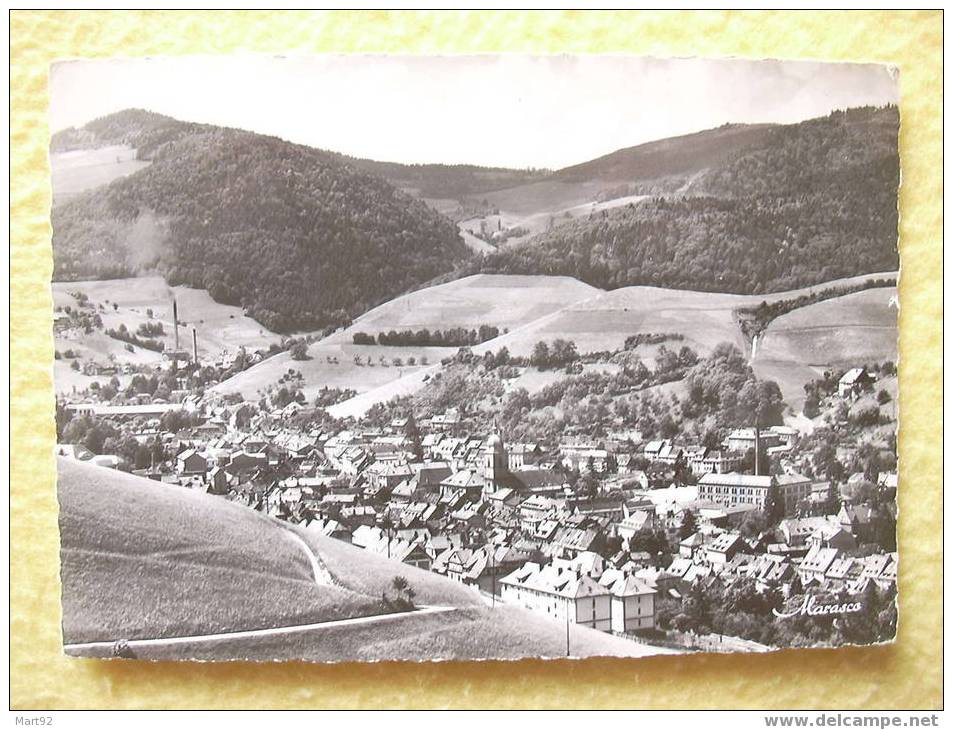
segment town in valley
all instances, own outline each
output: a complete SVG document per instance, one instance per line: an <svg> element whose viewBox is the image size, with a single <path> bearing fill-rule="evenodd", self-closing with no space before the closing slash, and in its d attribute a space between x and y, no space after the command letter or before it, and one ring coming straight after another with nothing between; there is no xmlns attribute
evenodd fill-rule
<svg viewBox="0 0 953 730"><path fill-rule="evenodd" d="M375 58L255 59L248 88L285 71L302 86L256 111L218 97L210 112L201 80L223 72L195 59L188 80L156 60L147 77L172 89L161 111L129 107L143 70L134 59L116 66L107 89L93 62L54 67L52 98L70 100L51 124L53 260L52 311L64 648L70 655L178 659L428 660L726 652L891 642L897 628L898 220L899 153L896 77L886 67L721 60L544 57ZM481 120L478 134L443 99L467 79L477 88L489 77L499 109L540 107L529 130L521 112ZM402 94L388 104L402 131L389 136L366 132L363 106L396 91L377 82L384 67L400 70ZM591 133L581 134L565 108L563 80L582 76L576 113L591 103ZM374 91L313 109L345 79L374 80ZM613 77L659 94L651 106L606 90ZM459 137L459 153L437 147L450 127ZM731 99L709 93L720 84L737 90Z"/></svg>

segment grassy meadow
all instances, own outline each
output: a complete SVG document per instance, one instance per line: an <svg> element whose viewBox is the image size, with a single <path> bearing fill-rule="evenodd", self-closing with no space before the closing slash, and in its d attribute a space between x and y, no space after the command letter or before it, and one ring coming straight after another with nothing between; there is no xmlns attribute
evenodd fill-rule
<svg viewBox="0 0 953 730"><path fill-rule="evenodd" d="M282 525L259 513L216 497L61 458L58 463L60 514L64 643L155 638L262 628L380 613L380 598L336 587L316 585L307 556Z"/></svg>

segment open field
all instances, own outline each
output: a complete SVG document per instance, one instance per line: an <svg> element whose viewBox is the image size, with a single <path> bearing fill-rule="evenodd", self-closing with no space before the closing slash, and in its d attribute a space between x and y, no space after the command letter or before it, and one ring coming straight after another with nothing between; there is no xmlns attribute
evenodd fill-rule
<svg viewBox="0 0 953 730"><path fill-rule="evenodd" d="M549 317L543 318L517 332L497 338L497 346L506 345L515 355L529 355L536 341L560 338L574 341L581 353L620 349L628 336L641 332L682 334L685 338L681 343L673 342L672 346L690 345L701 353L707 351L722 341L734 341L743 349L742 336L735 323L733 310L745 302L745 298L735 295L715 294L644 287L626 287L574 305Z"/></svg>
<svg viewBox="0 0 953 730"><path fill-rule="evenodd" d="M209 660L235 659L261 661L302 659L308 661L338 662L345 661L429 661L483 659L558 658L566 656L566 629L563 623L533 614L520 608L498 604L496 608L474 606L436 613L417 612L366 624L319 628L294 634L157 647L137 651L137 657L156 660L190 658ZM580 626L571 625L569 645L573 657L613 656L638 657L677 653L673 650L646 645Z"/></svg>
<svg viewBox="0 0 953 730"><path fill-rule="evenodd" d="M561 308L599 294L600 290L569 277L506 275L475 275L406 294L376 308L361 316L342 334L332 336L350 340L353 333L359 331L373 333L395 329L445 328L461 327L474 328L484 324L514 329Z"/></svg>
<svg viewBox="0 0 953 730"><path fill-rule="evenodd" d="M721 342L734 342L742 351L748 348L735 320L734 310L890 275L872 274L787 292L764 295L733 295L636 286L605 292L568 277L477 275L413 292L386 303L358 318L351 326L309 346L309 360L293 361L287 352L275 356L213 388L217 393L241 393L245 399L256 399L290 369L302 372L304 394L310 401L322 387L355 389L360 396L334 408L335 416L359 416L373 404L415 392L443 359L458 348L353 346L353 333L462 327L472 329L486 323L510 331L473 348L477 355L506 346L515 355L529 355L537 340L572 339L581 352L621 349L627 336L640 332L681 334L684 338L666 343L671 349L687 345L704 355ZM769 326L754 363L760 374L778 380L793 406L801 402L803 382L813 377L817 366L850 360L866 345L872 358L895 347L895 323L883 321L884 308L875 305L895 291L879 288L815 304L779 318ZM205 291L178 287L171 289L158 277L53 284L55 305L76 305L70 291L84 291L98 308L105 327L117 328L121 322L132 331L148 320L146 309L165 326L165 346L172 347L171 294L174 290L179 306L181 347L191 348L191 327L197 327L200 355L213 356L240 346L257 350L281 339L241 313L241 308L214 303ZM140 363L156 361L161 355L139 348L128 354L124 344L101 333L56 332L56 349L77 351L82 359ZM57 360L57 392L65 393L88 384L86 377L68 370L69 364ZM645 346L637 353L650 365L657 346ZM528 374L526 386L541 387L551 380L547 375L538 385ZM820 328L803 323L816 321L829 323ZM829 360L814 359L822 351ZM837 340L828 347L824 338Z"/></svg>
<svg viewBox="0 0 953 730"><path fill-rule="evenodd" d="M206 291L183 286L169 287L160 276L110 280L52 283L54 306L76 306L76 301L69 293L76 291L85 293L94 305L104 304L105 311L101 312L105 328L116 327L122 321L132 330L147 320L146 310L152 308L154 320L162 323L166 331L162 338L168 348L173 345L172 296L177 300L180 325L180 345L191 350L191 328L196 328L200 355L218 354L225 350L234 351L243 346L251 350L268 347L272 343L281 341L281 337L245 315L240 307L215 302ZM113 304L118 304L118 310L114 309Z"/></svg>
<svg viewBox="0 0 953 730"><path fill-rule="evenodd" d="M149 161L136 160L136 150L123 144L91 150L77 150L50 155L54 201L59 201L67 199L86 190L108 184L114 180L131 174L149 165Z"/></svg>
<svg viewBox="0 0 953 730"><path fill-rule="evenodd" d="M628 336L638 333L669 333L683 337L662 343L671 350L688 345L704 356L721 342L731 342L745 353L749 348L736 320L734 310L838 287L844 287L892 275L888 273L859 276L796 290L762 295L740 295L665 289L654 287L627 287L607 292L589 288L593 296L566 302L564 306L513 328L507 333L472 348L477 355L505 347L515 356L529 356L536 342L560 338L574 341L581 353L621 349ZM759 352L754 365L760 375L778 380L784 394L796 405L803 399L803 384L815 376L814 364L795 350L794 357L780 365ZM436 367L384 383L330 410L336 417L359 416L375 403L384 402L398 395L410 395L423 386L425 375L432 375ZM846 309L833 304L822 310L833 328L841 322L851 330L856 317L849 299ZM535 391L560 378L560 372L549 371L544 373L527 372L522 386ZM469 282L475 279L492 279L493 285L501 290L500 300L505 301L514 294L513 290L504 291L509 279L520 281L533 277L471 277L460 282ZM651 368L658 345L645 345L638 349L637 354ZM865 295L875 301L889 297L893 289L884 288L864 291L850 296ZM358 330L362 327L356 322L351 329ZM828 302L836 302L850 297L842 297ZM490 325L499 323L485 318Z"/></svg>
<svg viewBox="0 0 953 730"><path fill-rule="evenodd" d="M216 497L62 459L58 460L65 644L217 635L213 638L131 645L137 658L274 659L346 660L488 658L565 655L565 626L514 607L488 608L475 591L445 578L380 557L307 530L289 527L249 509ZM666 652L585 628L571 627L570 646L574 655L640 656ZM403 575L415 591L418 605L435 605L437 611L387 615L379 600L396 575ZM289 530L296 529L329 574L331 584L318 584L304 548ZM102 657L105 647L75 648L69 653ZM252 636L218 637L221 633L262 629ZM267 631L319 622L329 623L304 630Z"/></svg>
<svg viewBox="0 0 953 730"><path fill-rule="evenodd" d="M526 217L536 214L558 211L586 204L596 199L600 192L616 183L608 183L597 180L574 182L550 179L483 194L480 198L485 198L490 204L517 216Z"/></svg>
<svg viewBox="0 0 953 730"><path fill-rule="evenodd" d="M482 223L490 234L500 229L522 228L526 231L523 235L508 237L503 245L507 246L522 242L550 228L606 210L640 202L647 196L639 195L626 195L606 200L596 200L595 196L602 192L602 188L594 184L576 185L578 194L569 193L565 183L557 183L555 189L568 192L565 198L558 193L553 200L557 207L549 207L545 197L536 204L520 205L520 194L515 194L517 209L512 208L510 202L500 202L499 213L470 218L459 222L458 227L465 240L472 239L486 246L486 250L494 250L492 246L473 235L480 232ZM532 183L534 187L550 189L555 183Z"/></svg>
<svg viewBox="0 0 953 730"><path fill-rule="evenodd" d="M567 277L477 275L409 293L382 305L357 318L351 326L311 345L308 350L311 360L293 361L287 353L280 354L216 386L216 392L239 392L248 399L274 383L290 368L301 371L305 382L303 391L309 399L323 387L351 388L361 393L382 389L371 403L402 393L406 385L415 388L440 360L456 352L458 348L370 346L352 344L355 332L375 334L392 330L446 329L460 327L475 329L484 324L514 330L558 309L599 293L597 289ZM345 416L362 412L359 401ZM355 355L361 357L365 364L354 364ZM392 365L395 357L403 361L401 366ZM337 363L328 363L327 357L337 358ZM374 366L366 365L368 356L373 360ZM413 357L417 364L412 366L406 363ZM381 365L381 356L388 363Z"/></svg>
<svg viewBox="0 0 953 730"><path fill-rule="evenodd" d="M104 328L88 334L78 328L54 331L55 348L59 351L73 350L83 362L130 364L151 364L163 360L165 355L136 345L131 353L125 343L105 334L105 329L118 329L123 323L132 334L145 323L161 323L165 334L151 339L163 341L167 350L174 348L172 296L178 301L180 348L192 352L192 327L196 330L200 358L218 358L224 351L233 352L242 347L256 351L282 339L242 313L241 308L214 302L206 291L180 286L170 288L160 276L149 277L77 282L53 282L52 287L54 307L69 307L76 309L78 303L72 292L82 292L88 296L93 309L82 310L99 314ZM69 393L74 385L81 389L97 378L89 378L69 369L69 361L56 361L56 390L60 393ZM152 318L146 313L152 309Z"/></svg>
<svg viewBox="0 0 953 730"><path fill-rule="evenodd" d="M669 347L679 347L685 343L704 355L720 342L733 342L744 351L747 345L735 320L734 310L798 296L835 287L849 286L868 280L882 278L893 274L871 274L827 283L791 291L760 295L740 295L668 289L644 286L625 287L593 296L535 321L519 330L500 337L474 350L478 352L487 347L494 350L505 344L513 354L528 355L537 341L560 338L573 340L580 352L620 349L629 335L640 333L670 333L683 335L684 341L667 343ZM825 310L832 323L839 321L838 307L834 305ZM855 315L850 312L843 314L845 323L850 323ZM876 289L860 293L884 292L888 289Z"/></svg>
<svg viewBox="0 0 953 730"><path fill-rule="evenodd" d="M175 636L277 626L380 613L380 599L333 586L317 585L306 553L283 526L270 518L218 497L60 458L58 462L58 483L64 616L63 625L65 643Z"/></svg>
<svg viewBox="0 0 953 730"><path fill-rule="evenodd" d="M896 287L867 290L827 300L795 310L776 319L768 326L752 364L758 375L777 380L788 403L798 412L804 399L803 384L830 367L851 367L868 362L897 361L897 309L895 303Z"/></svg>
<svg viewBox="0 0 953 730"><path fill-rule="evenodd" d="M275 385L282 375L290 369L300 372L304 381L301 391L311 401L322 387L348 389L362 393L392 384L407 376L428 372L442 358L457 352L455 348L359 346L325 340L311 345L308 352L311 359L296 361L286 352L279 353L217 385L211 391L219 393L241 393L245 399L256 399L269 387ZM407 364L408 358L415 358L418 364L412 366ZM394 358L400 358L403 363L400 367L393 364ZM359 356L363 364L357 365L353 359ZM327 357L335 358L337 362L328 362ZM419 364L425 357L428 365ZM369 356L373 364L366 364ZM385 358L384 364L379 360Z"/></svg>
<svg viewBox="0 0 953 730"><path fill-rule="evenodd" d="M538 392L544 388L566 377L563 369L540 370L531 366L522 369L521 373L516 377L505 381L505 387L507 391L523 388L530 394ZM601 373L613 375L621 371L621 366L613 363L585 363L583 367L583 373Z"/></svg>
<svg viewBox="0 0 953 730"><path fill-rule="evenodd" d="M94 376L86 375L79 371L73 370L70 365L71 360L55 360L53 369L54 389L57 396L63 396L83 391L89 388L94 381L102 384L110 380L110 376ZM126 386L132 375L117 375L116 377L122 387ZM59 340L56 347L60 347Z"/></svg>

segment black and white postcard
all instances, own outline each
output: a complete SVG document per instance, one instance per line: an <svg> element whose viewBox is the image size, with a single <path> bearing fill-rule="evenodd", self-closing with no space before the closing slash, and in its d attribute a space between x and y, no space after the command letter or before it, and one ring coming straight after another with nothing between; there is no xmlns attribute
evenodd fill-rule
<svg viewBox="0 0 953 730"><path fill-rule="evenodd" d="M70 656L156 660L412 661L750 652L891 642L897 627L897 541L898 78L892 67L862 64L611 56L444 56L331 55L202 57L64 61L50 69L56 421L64 650Z"/></svg>

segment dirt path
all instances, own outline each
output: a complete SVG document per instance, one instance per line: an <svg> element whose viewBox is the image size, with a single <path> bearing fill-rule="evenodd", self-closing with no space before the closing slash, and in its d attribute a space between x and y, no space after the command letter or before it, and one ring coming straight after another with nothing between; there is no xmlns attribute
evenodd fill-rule
<svg viewBox="0 0 953 730"><path fill-rule="evenodd" d="M320 586L338 586L337 581L323 562L307 543L296 533L293 530L282 525L285 532L305 553L309 561L314 578L315 583Z"/></svg>
<svg viewBox="0 0 953 730"><path fill-rule="evenodd" d="M446 606L423 606L414 610L401 612L282 627L164 638L131 640L123 643L130 649L169 646L180 644L211 643L237 639L270 637L347 626L399 620L408 616L416 616L456 611L458 607ZM69 655L111 656L113 648L118 644L113 641L64 644L64 651Z"/></svg>

